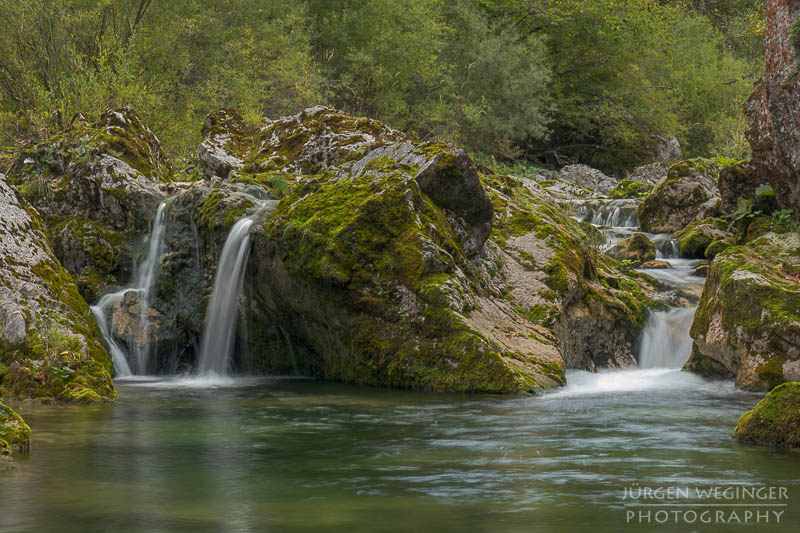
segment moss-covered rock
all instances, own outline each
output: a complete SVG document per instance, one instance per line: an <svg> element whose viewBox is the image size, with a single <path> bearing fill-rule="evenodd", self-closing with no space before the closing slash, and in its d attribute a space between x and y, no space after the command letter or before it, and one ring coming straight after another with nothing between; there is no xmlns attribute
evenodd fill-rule
<svg viewBox="0 0 800 533"><path fill-rule="evenodd" d="M0 454L2 454L3 447L13 452L14 451L26 451L30 449L31 439L31 432L30 428L24 421L22 417L4 403L0 402Z"/></svg>
<svg viewBox="0 0 800 533"><path fill-rule="evenodd" d="M712 161L704 159L692 159L674 164L670 168L666 179L660 182L651 193L641 204L638 212L641 230L653 233L671 233L681 230L693 221L700 221L718 214L721 202L717 185L719 169Z"/></svg>
<svg viewBox="0 0 800 533"><path fill-rule="evenodd" d="M637 233L620 241L612 246L606 253L610 256L621 261L625 261L632 266L639 266L643 263L656 260L656 246L644 233Z"/></svg>
<svg viewBox="0 0 800 533"><path fill-rule="evenodd" d="M653 190L654 186L653 184L635 180L625 179L618 183L614 189L608 194L609 198L616 199L639 198L645 197Z"/></svg>
<svg viewBox="0 0 800 533"><path fill-rule="evenodd" d="M172 170L162 155L158 140L133 110L124 108L104 113L94 122L79 117L70 130L23 151L9 179L40 214L47 229L55 252L62 264L77 280L80 292L88 301L93 301L110 287L128 280L132 269L132 260L139 240L148 230L159 202L164 196Z"/></svg>
<svg viewBox="0 0 800 533"><path fill-rule="evenodd" d="M704 375L734 377L740 387L753 390L767 390L785 381L800 380L800 234L792 233L781 234L769 233L744 246L733 246L718 254L712 263L691 331L695 344L686 368Z"/></svg>
<svg viewBox="0 0 800 533"><path fill-rule="evenodd" d="M717 218L709 218L702 221L693 222L675 234L678 244L681 257L701 259L705 258L712 259L718 253L733 243L733 236L726 231L728 224L725 220ZM711 251L712 256L705 253L713 242L717 243Z"/></svg>
<svg viewBox="0 0 800 533"><path fill-rule="evenodd" d="M751 410L742 415L732 435L737 440L741 442L781 447L800 447L800 381L780 384L770 392Z"/></svg>
<svg viewBox="0 0 800 533"><path fill-rule="evenodd" d="M0 368L0 392L7 396L83 402L110 401L116 396L110 375L111 360L100 340L99 333L87 304L78 292L74 280L54 256L38 213L19 197L0 175L0 249Z"/></svg>
<svg viewBox="0 0 800 533"><path fill-rule="evenodd" d="M563 383L564 353L583 369L635 365L630 349L647 314L652 288L644 278L620 273L612 261L594 252L601 236L590 225L577 223L535 182L504 176L480 177L467 154L440 143L420 144L378 122L345 115L326 108L311 108L295 116L247 127L231 109L213 113L206 126L207 153L206 175L268 188L280 201L266 225L250 234L253 245L245 292L251 296L237 352L249 355L251 367L268 372L298 372L342 381L435 390L508 392L545 389ZM280 192L269 185L282 183Z"/></svg>

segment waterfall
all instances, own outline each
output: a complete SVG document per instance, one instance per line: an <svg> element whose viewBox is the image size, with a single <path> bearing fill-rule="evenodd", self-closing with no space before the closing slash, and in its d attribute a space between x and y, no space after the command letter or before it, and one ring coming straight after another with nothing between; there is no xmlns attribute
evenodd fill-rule
<svg viewBox="0 0 800 533"><path fill-rule="evenodd" d="M126 291L121 291L104 295L96 305L90 307L95 318L103 338L108 346L109 351L112 357L113 366L117 377L126 377L131 375L131 371L123 351L114 338L106 318L106 309L115 301L120 300Z"/></svg>
<svg viewBox="0 0 800 533"><path fill-rule="evenodd" d="M131 357L126 358L125 353L113 337L113 317L110 325L108 321L108 316L114 304L118 303L130 291L138 292L141 311L138 323L140 331L146 332L151 328L148 315L150 294L157 278L159 260L164 250L164 237L166 229L166 212L167 200L159 204L150 234L148 238L148 253L141 265L137 265L134 283L129 287L116 292L104 295L91 309L96 319L98 326L111 354L116 375L120 377L128 376L133 373L144 374L147 370L152 348L149 344L143 346L135 345L131 348Z"/></svg>
<svg viewBox="0 0 800 533"><path fill-rule="evenodd" d="M692 340L689 334L696 308L677 308L666 311L659 311L651 313L642 336L639 359L639 368L681 368L691 354Z"/></svg>
<svg viewBox="0 0 800 533"><path fill-rule="evenodd" d="M162 202L158 208L149 240L148 254L137 277L135 289L139 294L140 309L139 324L140 331L147 332L150 328L148 312L149 306L150 294L154 285L160 258L164 251L165 217L166 202ZM146 372L153 347L150 342L143 345L134 345L132 351L137 363L137 368L141 374Z"/></svg>
<svg viewBox="0 0 800 533"><path fill-rule="evenodd" d="M238 305L241 298L244 276L250 249L250 231L256 219L263 213L274 208L276 202L270 201L264 203L255 213L236 222L230 231L222 250L217 268L207 322L202 336L200 357L198 370L200 374L211 374L226 375L230 370L238 313Z"/></svg>

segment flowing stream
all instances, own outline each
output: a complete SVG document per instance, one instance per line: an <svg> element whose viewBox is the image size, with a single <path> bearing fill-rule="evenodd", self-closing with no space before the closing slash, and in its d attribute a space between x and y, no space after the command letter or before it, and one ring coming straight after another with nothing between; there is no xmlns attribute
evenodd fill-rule
<svg viewBox="0 0 800 533"><path fill-rule="evenodd" d="M154 347L148 342L140 344L134 342L130 349L130 353L126 354L114 337L113 332L113 306L121 301L128 292L135 291L138 295L141 312L138 318L138 327L141 332L149 332L151 327L148 314L150 295L157 277L159 260L164 250L164 238L166 230L166 222L167 200L159 204L147 242L149 251L141 264L137 266L133 285L116 292L105 295L91 308L103 337L109 348L117 377L125 377L134 374L146 374L151 354Z"/></svg>
<svg viewBox="0 0 800 533"><path fill-rule="evenodd" d="M302 379L216 377L212 372L182 377L154 378L139 377L118 382L119 400L113 405L83 406L21 405L19 410L34 431L33 452L16 456L20 469L0 472L0 533L35 532L87 533L111 531L142 532L396 532L475 533L693 531L795 531L800 518L800 463L795 452L738 444L729 435L741 413L753 406L764 394L737 390L731 381L710 382L680 369L692 345L687 333L695 309L679 308L652 314L643 335L639 369L598 372L567 371L568 386L538 397L428 393L360 387ZM205 349L215 362L204 368L226 370L231 347L251 221L249 216L235 224L226 243L215 285L215 300L210 309ZM738 496L721 502L689 496L670 501L669 513L658 515L660 501L632 500L629 495L641 487L688 490L745 487L785 487L789 504L772 508ZM678 287L696 284L692 263L666 255L674 268L660 271L664 281ZM710 522L700 522L703 508L712 512Z"/></svg>

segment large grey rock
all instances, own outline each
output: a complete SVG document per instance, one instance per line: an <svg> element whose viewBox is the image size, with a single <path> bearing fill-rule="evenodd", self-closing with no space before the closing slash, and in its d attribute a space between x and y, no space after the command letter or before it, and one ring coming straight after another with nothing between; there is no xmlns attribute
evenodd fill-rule
<svg viewBox="0 0 800 533"><path fill-rule="evenodd" d="M642 201L638 214L641 230L652 233L672 233L682 229L692 222L716 216L720 211L721 201L717 184L719 170L711 161L703 159L693 159L674 164L670 169L666 179L661 181L646 199Z"/></svg>
<svg viewBox="0 0 800 533"><path fill-rule="evenodd" d="M6 368L0 387L0 394L21 397L42 397L73 401L107 401L116 397L110 375L111 359L100 341L99 334L87 305L78 293L74 281L54 256L38 213L23 200L7 182L4 175L0 174L0 299L0 360ZM51 372L51 367L69 368L69 375L63 378Z"/></svg>
<svg viewBox="0 0 800 533"><path fill-rule="evenodd" d="M735 377L738 387L754 390L767 390L783 382L800 380L800 293L798 282L800 274L800 234L794 233L779 234L769 233L744 246L731 247L717 255L711 265L691 331L695 344L686 368L705 375L720 377Z"/></svg>
<svg viewBox="0 0 800 533"><path fill-rule="evenodd" d="M606 195L612 191L617 184L617 180L604 174L603 172L583 164L571 165L562 168L559 175L562 180L593 190L598 193Z"/></svg>

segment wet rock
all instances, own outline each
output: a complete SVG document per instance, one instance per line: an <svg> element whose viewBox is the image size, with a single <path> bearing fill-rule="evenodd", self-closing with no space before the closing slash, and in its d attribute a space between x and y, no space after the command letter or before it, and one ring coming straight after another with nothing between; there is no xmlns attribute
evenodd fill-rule
<svg viewBox="0 0 800 533"><path fill-rule="evenodd" d="M772 0L768 3L767 14L765 72L745 106L749 124L746 135L752 149L752 163L758 175L771 184L776 193L776 199L783 208L800 208L800 116L798 112L800 93L800 77L798 73L798 45L796 33L797 18L800 13L800 7L795 1Z"/></svg>
<svg viewBox="0 0 800 533"><path fill-rule="evenodd" d="M662 260L652 260L644 262L640 265L640 268L645 269L668 269L672 268L670 263L666 261Z"/></svg>
<svg viewBox="0 0 800 533"><path fill-rule="evenodd" d="M606 253L610 256L618 260L631 262L632 266L638 266L647 262L654 261L656 257L656 246L647 236L641 233L637 233L613 245Z"/></svg>
<svg viewBox="0 0 800 533"><path fill-rule="evenodd" d="M700 221L718 214L721 202L716 184L719 170L711 161L702 159L693 159L677 163L670 168L667 179L659 183L649 196L642 202L638 212L641 230L652 233L670 233L678 231L695 221Z"/></svg>
<svg viewBox="0 0 800 533"><path fill-rule="evenodd" d="M750 411L743 414L732 434L733 438L741 442L778 447L800 447L800 382L792 382L779 385L770 392Z"/></svg>
<svg viewBox="0 0 800 533"><path fill-rule="evenodd" d="M686 365L686 369L710 376L735 377L738 386L751 390L767 390L785 381L797 381L800 377L800 272L800 234L792 233L781 234L769 233L744 246L734 246L717 255L709 269L707 279L690 334L695 342L692 355Z"/></svg>
<svg viewBox="0 0 800 533"><path fill-rule="evenodd" d="M0 402L0 454L3 454L3 450L7 450L10 454L12 452L29 451L31 443L31 432L30 428L24 421L22 417L4 403Z"/></svg>
<svg viewBox="0 0 800 533"><path fill-rule="evenodd" d="M685 228L675 234L681 256L688 258L705 258L712 259L718 253L733 244L733 235L727 231L728 224L725 220L717 218L709 218L699 222L692 222ZM715 243L714 248L710 246Z"/></svg>
<svg viewBox="0 0 800 533"><path fill-rule="evenodd" d="M710 269L710 264L705 262L700 264L695 268L695 275L699 277L707 277L709 269Z"/></svg>

